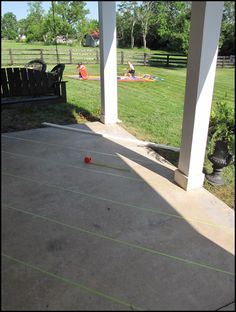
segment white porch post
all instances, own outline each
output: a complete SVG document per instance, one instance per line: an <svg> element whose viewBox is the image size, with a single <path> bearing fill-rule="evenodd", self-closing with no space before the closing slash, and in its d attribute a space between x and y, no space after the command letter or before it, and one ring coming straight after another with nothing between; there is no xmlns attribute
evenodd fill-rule
<svg viewBox="0 0 236 312"><path fill-rule="evenodd" d="M118 122L117 87L117 68L116 45L116 1L98 1L99 14L100 34L100 65L101 87L101 115L100 120L105 124L112 124Z"/></svg>
<svg viewBox="0 0 236 312"><path fill-rule="evenodd" d="M202 187L204 180L203 168L209 123L214 83L221 23L224 1L203 1L199 2L192 1L192 5L191 24L187 71L184 109L182 131L182 138L178 168L175 172L175 182L186 190Z"/></svg>

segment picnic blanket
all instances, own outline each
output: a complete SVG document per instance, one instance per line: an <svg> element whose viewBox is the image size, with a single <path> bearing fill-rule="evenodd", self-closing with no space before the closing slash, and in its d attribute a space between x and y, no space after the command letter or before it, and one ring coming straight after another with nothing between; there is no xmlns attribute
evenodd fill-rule
<svg viewBox="0 0 236 312"><path fill-rule="evenodd" d="M147 75L143 75L145 76L126 77L128 76L118 76L117 79L118 82L150 82L161 81L165 79L159 77ZM74 79L80 80L84 80L83 78L82 78L78 75L65 75L68 77ZM85 80L94 80L95 81L100 80L100 76L88 76L88 79Z"/></svg>

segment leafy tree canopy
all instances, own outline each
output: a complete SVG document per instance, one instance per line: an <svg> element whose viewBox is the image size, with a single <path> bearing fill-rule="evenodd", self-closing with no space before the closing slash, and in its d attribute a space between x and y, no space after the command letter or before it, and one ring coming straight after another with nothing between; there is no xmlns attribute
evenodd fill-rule
<svg viewBox="0 0 236 312"><path fill-rule="evenodd" d="M191 1L120 1L118 7L116 23L117 27L117 35L120 47L147 47L151 49L160 49L182 53L187 53L189 42L190 21L191 15ZM57 36L65 36L71 39L76 39L79 44L82 44L85 35L94 31L99 31L99 22L95 20L89 20L86 16L89 12L84 1L52 1L52 6L46 15L42 5L42 1L32 1L28 3L28 14L26 18L22 19L17 22L16 17L13 13L6 13L2 18L2 30L1 34L2 38L11 39L15 39L19 35L26 35L27 41L45 41L52 44ZM221 29L219 48L220 55L228 55L235 54L235 1L225 1Z"/></svg>
<svg viewBox="0 0 236 312"><path fill-rule="evenodd" d="M16 39L17 35L17 21L16 17L13 13L9 12L10 13L5 13L2 18L1 22L2 28L1 37L9 40Z"/></svg>

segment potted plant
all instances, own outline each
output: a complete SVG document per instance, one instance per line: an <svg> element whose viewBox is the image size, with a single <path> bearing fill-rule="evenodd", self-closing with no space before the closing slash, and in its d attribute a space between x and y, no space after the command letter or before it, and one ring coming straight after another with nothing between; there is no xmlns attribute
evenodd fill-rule
<svg viewBox="0 0 236 312"><path fill-rule="evenodd" d="M224 180L221 174L223 168L227 166L234 161L235 151L235 127L234 112L233 108L229 106L225 100L220 100L214 104L211 113L209 128L208 137L208 144L207 146L208 158L213 165L213 172L210 174L206 174L206 178L208 182L214 185L224 185Z"/></svg>

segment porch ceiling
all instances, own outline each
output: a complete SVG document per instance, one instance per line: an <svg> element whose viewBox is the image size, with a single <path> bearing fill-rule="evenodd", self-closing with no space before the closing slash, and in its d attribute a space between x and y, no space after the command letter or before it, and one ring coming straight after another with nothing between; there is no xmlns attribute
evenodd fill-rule
<svg viewBox="0 0 236 312"><path fill-rule="evenodd" d="M109 140L103 137L53 128L41 128L2 135L2 310L133 310L137 309L152 310L216 310L234 301L234 211L204 189L185 192L173 182L175 167L168 163L146 148L119 140ZM90 123L76 127L132 138L129 134L117 125L103 125L99 123ZM86 165L82 159L89 154L96 164Z"/></svg>

